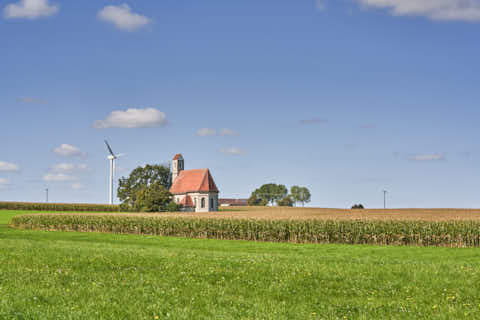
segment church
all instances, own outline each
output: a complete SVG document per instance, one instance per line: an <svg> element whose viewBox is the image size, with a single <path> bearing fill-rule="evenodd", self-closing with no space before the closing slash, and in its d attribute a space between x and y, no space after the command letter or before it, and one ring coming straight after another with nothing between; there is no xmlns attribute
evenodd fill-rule
<svg viewBox="0 0 480 320"><path fill-rule="evenodd" d="M172 166L172 185L169 191L174 197L174 201L178 204L182 205L183 211L198 212L207 212L218 211L218 197L219 191L209 170L210 169L202 169L184 170L184 159L181 154L177 154L173 159Z"/></svg>

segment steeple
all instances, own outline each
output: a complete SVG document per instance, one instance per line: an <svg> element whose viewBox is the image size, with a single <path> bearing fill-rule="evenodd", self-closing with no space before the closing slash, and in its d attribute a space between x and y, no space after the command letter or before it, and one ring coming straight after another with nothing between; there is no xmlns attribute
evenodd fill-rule
<svg viewBox="0 0 480 320"><path fill-rule="evenodd" d="M178 176L183 169L184 171L184 159L182 155L177 153L173 159L172 168L172 184Z"/></svg>

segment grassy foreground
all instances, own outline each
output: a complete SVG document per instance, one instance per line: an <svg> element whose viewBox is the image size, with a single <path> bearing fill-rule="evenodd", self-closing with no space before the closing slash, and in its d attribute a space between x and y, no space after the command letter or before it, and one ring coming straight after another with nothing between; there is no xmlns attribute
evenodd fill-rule
<svg viewBox="0 0 480 320"><path fill-rule="evenodd" d="M0 319L374 319L427 319L480 318L480 249L351 246L339 245L306 245L217 240L198 240L149 236L31 231L14 230L0 225Z"/></svg>

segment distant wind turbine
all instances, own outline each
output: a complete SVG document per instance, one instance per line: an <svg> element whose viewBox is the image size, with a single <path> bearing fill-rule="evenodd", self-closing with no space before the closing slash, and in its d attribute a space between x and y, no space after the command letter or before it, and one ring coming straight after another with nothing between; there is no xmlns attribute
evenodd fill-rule
<svg viewBox="0 0 480 320"><path fill-rule="evenodd" d="M383 190L384 200L384 209L386 209L386 194L389 192L387 190Z"/></svg>
<svg viewBox="0 0 480 320"><path fill-rule="evenodd" d="M107 158L110 162L110 169L109 190L109 204L112 205L113 203L114 182L115 168L115 160L120 157L125 155L121 154L115 155L107 141L105 139L105 143L110 154Z"/></svg>

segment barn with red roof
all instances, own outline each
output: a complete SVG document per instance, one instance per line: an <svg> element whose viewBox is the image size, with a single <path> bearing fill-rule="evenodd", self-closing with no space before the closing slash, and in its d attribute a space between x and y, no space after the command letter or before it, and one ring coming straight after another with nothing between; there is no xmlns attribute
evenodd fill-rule
<svg viewBox="0 0 480 320"><path fill-rule="evenodd" d="M173 159L172 168L172 184L170 191L174 196L175 202L182 205L184 211L207 212L214 211L218 211L218 197L219 191L209 170L210 169L200 169L184 170L184 159L181 154L177 154Z"/></svg>

